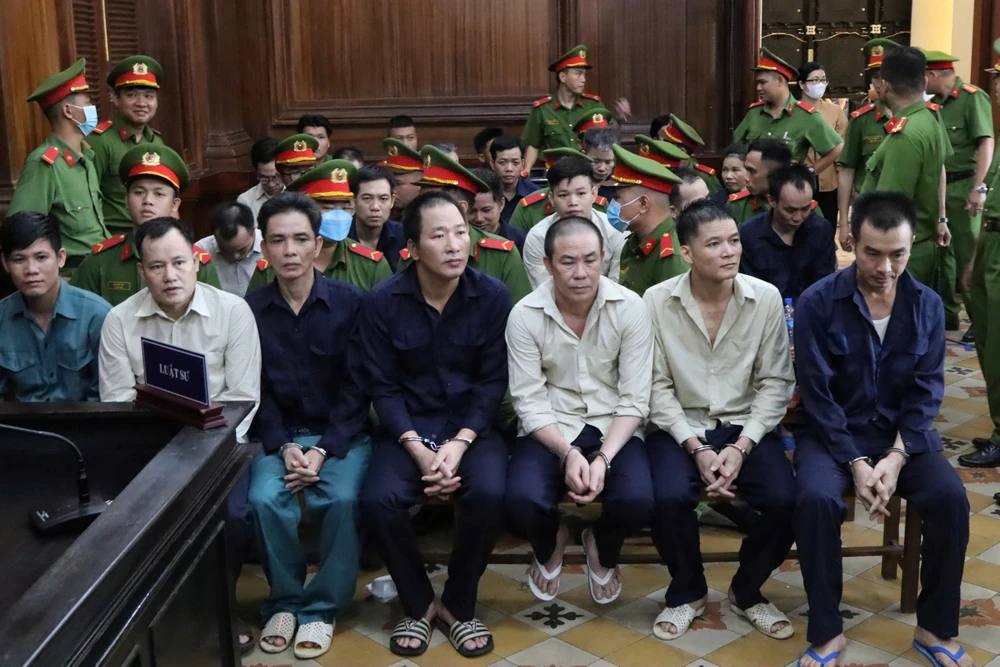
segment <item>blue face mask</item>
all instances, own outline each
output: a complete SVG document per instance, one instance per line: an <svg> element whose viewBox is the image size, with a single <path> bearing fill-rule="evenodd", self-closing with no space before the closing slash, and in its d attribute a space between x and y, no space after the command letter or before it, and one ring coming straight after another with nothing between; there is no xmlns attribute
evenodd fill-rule
<svg viewBox="0 0 1000 667"><path fill-rule="evenodd" d="M85 136L89 135L96 127L98 123L98 112L96 106L92 105L89 105L82 107L74 105L68 105L83 110L85 117L85 121L82 123L77 122L80 130L83 134Z"/></svg>
<svg viewBox="0 0 1000 667"><path fill-rule="evenodd" d="M333 242L338 242L344 240L348 235L353 219L349 213L340 209L335 209L322 214L319 234L323 239Z"/></svg>
<svg viewBox="0 0 1000 667"><path fill-rule="evenodd" d="M612 226L619 231L624 232L630 223L638 217L638 214L628 221L623 221L620 216L621 210L623 205L616 200L612 200L609 204L606 213L607 218ZM628 205L638 200L638 197L625 204Z"/></svg>

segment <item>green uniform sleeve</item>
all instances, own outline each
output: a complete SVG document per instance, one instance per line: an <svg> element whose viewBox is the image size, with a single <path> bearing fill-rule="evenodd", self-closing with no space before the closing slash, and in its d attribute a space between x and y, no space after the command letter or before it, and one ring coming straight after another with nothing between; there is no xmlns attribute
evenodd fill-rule
<svg viewBox="0 0 1000 667"><path fill-rule="evenodd" d="M94 165L100 178L108 171L111 160L110 151L108 145L107 132L93 137L87 140L94 154ZM114 130L113 125L108 131Z"/></svg>
<svg viewBox="0 0 1000 667"><path fill-rule="evenodd" d="M863 135L862 134L862 127L865 121L863 115L849 120L844 141L844 147L840 155L837 160L837 163L857 170L861 168ZM867 113L874 113L874 111L870 111Z"/></svg>
<svg viewBox="0 0 1000 667"><path fill-rule="evenodd" d="M370 289L384 280L393 276L391 267L386 259L383 256L376 264L376 266L372 276L372 282L368 289Z"/></svg>
<svg viewBox="0 0 1000 667"><path fill-rule="evenodd" d="M74 272L72 277L71 284L75 287L86 290L101 296L100 281L100 263L97 255L92 254L85 257L79 266Z"/></svg>
<svg viewBox="0 0 1000 667"><path fill-rule="evenodd" d="M938 112L930 111L935 119L940 132L940 139L942 146L942 152L945 159L955 154L955 152L952 146L946 125L940 113Z"/></svg>
<svg viewBox="0 0 1000 667"><path fill-rule="evenodd" d="M967 106L968 137L978 139L985 137L993 137L994 131L991 103L989 97L982 90L971 95L972 99Z"/></svg>
<svg viewBox="0 0 1000 667"><path fill-rule="evenodd" d="M271 268L263 271L255 269L248 284L247 295L268 284L271 277Z"/></svg>
<svg viewBox="0 0 1000 667"><path fill-rule="evenodd" d="M734 132L734 143L739 143L746 142L750 129L750 114L754 111L751 109L744 117L744 118Z"/></svg>
<svg viewBox="0 0 1000 667"><path fill-rule="evenodd" d="M914 165L919 165L922 161L920 153L913 141L904 134L898 136L892 140L891 150L884 150L883 160L880 167L879 179L874 190L900 192L911 198L914 194L918 181L914 176ZM887 148L884 143L882 148Z"/></svg>
<svg viewBox="0 0 1000 667"><path fill-rule="evenodd" d="M509 222L510 225L526 232L530 230L530 225L528 224L527 207L522 206L519 204L515 209L514 213L513 213Z"/></svg>
<svg viewBox="0 0 1000 667"><path fill-rule="evenodd" d="M45 163L39 159L29 157L25 162L8 210L8 215L22 211L33 211L48 214L52 207L56 193L56 180L52 166Z"/></svg>
<svg viewBox="0 0 1000 667"><path fill-rule="evenodd" d="M197 277L198 281L220 289L222 289L213 261L210 260L207 264L202 264L199 268Z"/></svg>
<svg viewBox="0 0 1000 667"><path fill-rule="evenodd" d="M813 114L809 114L810 122L805 135L807 140L812 148L821 157L826 155L836 148L843 140L840 136L822 117L818 112Z"/></svg>
<svg viewBox="0 0 1000 667"><path fill-rule="evenodd" d="M520 253L515 247L505 258L503 266L501 279L509 289L513 303L515 304L532 291L528 277Z"/></svg>
<svg viewBox="0 0 1000 667"><path fill-rule="evenodd" d="M537 149L541 147L543 138L542 121L542 113L540 107L534 107L529 114L528 118L522 131L521 138L522 142L526 145L534 147Z"/></svg>

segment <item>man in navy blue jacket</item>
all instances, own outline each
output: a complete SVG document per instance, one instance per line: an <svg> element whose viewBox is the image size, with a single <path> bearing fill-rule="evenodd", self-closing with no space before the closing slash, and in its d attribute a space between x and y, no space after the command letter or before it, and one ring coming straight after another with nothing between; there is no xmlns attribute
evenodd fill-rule
<svg viewBox="0 0 1000 667"><path fill-rule="evenodd" d="M969 535L969 503L960 477L941 452L941 440L933 425L943 400L945 341L943 304L940 297L906 272L916 216L911 200L898 193L874 192L863 195L854 203L850 230L857 258L854 265L816 283L802 294L797 304L795 328L796 368L801 401L808 419L806 431L797 440L795 462L798 483L797 538L801 567L809 604L808 651L799 664L809 667L825 664L846 647L839 607L842 585L839 528L847 510L841 497L852 485L872 517L889 514L885 506L896 491L923 515L922 571L913 646L942 665L972 665L971 660L956 643L964 557Z"/></svg>

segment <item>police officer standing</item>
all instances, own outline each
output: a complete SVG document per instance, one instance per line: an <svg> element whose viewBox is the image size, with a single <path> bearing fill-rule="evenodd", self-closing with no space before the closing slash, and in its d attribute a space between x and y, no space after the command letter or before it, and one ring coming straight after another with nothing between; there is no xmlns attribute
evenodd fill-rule
<svg viewBox="0 0 1000 667"><path fill-rule="evenodd" d="M94 153L83 138L93 131L97 123L97 110L91 103L88 85L84 76L86 61L82 58L69 68L43 81L27 100L37 102L51 124L52 132L43 143L27 156L9 207L8 215L21 211L36 211L48 215L58 223L67 257L62 275L68 277L90 251L92 245L107 237L100 198L99 180L94 161Z"/></svg>
<svg viewBox="0 0 1000 667"><path fill-rule="evenodd" d="M96 127L89 142L95 153L95 161L100 179L105 223L110 233L115 234L129 231L133 224L126 207L125 187L119 175L119 168L122 157L130 148L140 144L164 145L158 132L149 126L155 116L158 106L158 91L163 78L162 68L155 59L142 55L136 55L123 60L108 73L107 82L113 93L111 97L115 110L111 119L103 122Z"/></svg>

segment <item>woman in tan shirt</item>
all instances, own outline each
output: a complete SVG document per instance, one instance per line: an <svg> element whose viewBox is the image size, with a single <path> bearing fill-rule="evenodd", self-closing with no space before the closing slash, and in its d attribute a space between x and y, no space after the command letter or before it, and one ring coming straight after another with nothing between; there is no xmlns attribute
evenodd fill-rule
<svg viewBox="0 0 1000 667"><path fill-rule="evenodd" d="M827 74L818 62L808 62L800 67L798 80L801 91L801 101L816 108L824 120L843 138L846 133L848 119L842 107L824 97L828 84ZM827 169L818 175L818 187L814 196L827 220L837 229L838 204L837 195L838 185L837 166ZM811 149L805 163L810 166L816 163L820 157Z"/></svg>

